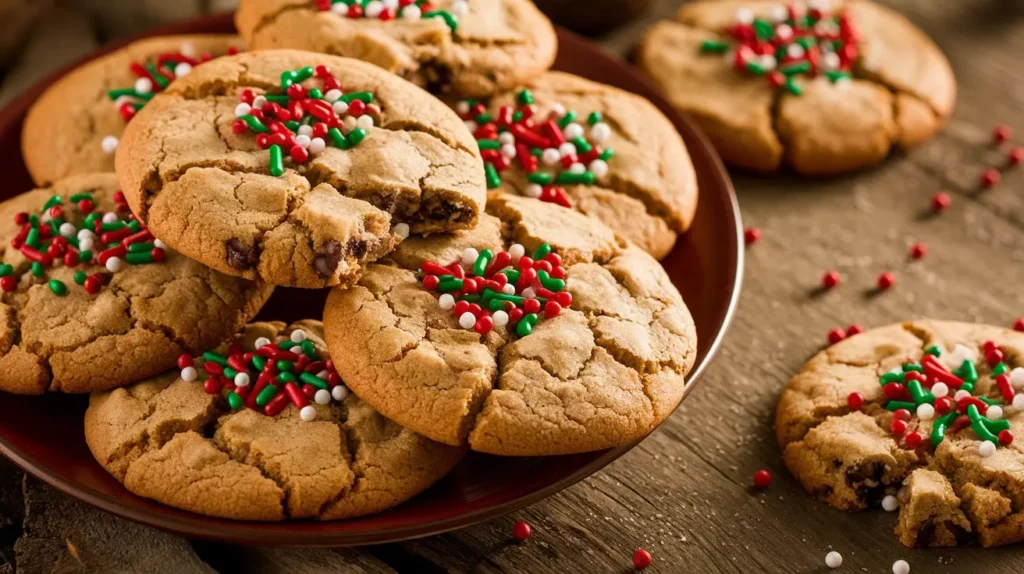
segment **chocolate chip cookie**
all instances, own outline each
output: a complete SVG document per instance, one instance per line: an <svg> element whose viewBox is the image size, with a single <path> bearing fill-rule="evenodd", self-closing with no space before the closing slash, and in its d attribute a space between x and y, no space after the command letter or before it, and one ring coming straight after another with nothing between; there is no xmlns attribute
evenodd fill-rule
<svg viewBox="0 0 1024 574"><path fill-rule="evenodd" d="M719 2L686 3L673 20L660 22L649 30L638 54L638 64L662 87L670 102L696 119L727 163L754 171L773 172L785 164L800 173L818 175L835 174L882 162L895 148L910 148L932 137L952 111L956 95L955 79L946 58L932 40L899 13L866 0L814 0L786 5L774 0L727 0Z"/></svg>
<svg viewBox="0 0 1024 574"><path fill-rule="evenodd" d="M235 25L254 49L294 48L361 59L405 78L436 93L452 91L467 97L485 96L502 89L510 89L548 69L553 62L556 50L556 37L551 22L528 0L372 0L368 2L354 2L347 0L242 0L236 13Z"/></svg>
<svg viewBox="0 0 1024 574"><path fill-rule="evenodd" d="M96 460L133 493L195 513L231 519L273 521L288 519L332 520L378 512L412 498L449 472L462 457L465 450L435 443L398 426L346 391L325 354L320 321L301 321L289 326L279 322L250 324L231 344L204 353L195 363L183 356L179 369L113 392L93 393L85 418L85 438ZM256 397L274 395L265 401Z"/></svg>
<svg viewBox="0 0 1024 574"><path fill-rule="evenodd" d="M809 492L838 509L855 511L881 506L890 512L899 508L898 537L907 546L953 546L975 541L986 547L1024 541L1024 452L1015 436L1024 431L1024 333L985 325L928 320L886 326L855 335L819 353L790 381L778 404L776 429L786 466Z"/></svg>
<svg viewBox="0 0 1024 574"><path fill-rule="evenodd" d="M196 66L214 57L236 52L242 44L240 37L229 35L193 35L189 36L163 36L137 41L77 68L54 83L30 108L22 133L22 152L31 176L38 185L47 185L68 175L114 171L114 154L126 124L145 103L177 77L188 74Z"/></svg>
<svg viewBox="0 0 1024 574"><path fill-rule="evenodd" d="M372 264L355 287L331 291L325 311L325 334L338 372L352 391L389 418L414 431L443 443L501 455L554 455L607 448L640 439L671 414L683 396L696 351L696 335L690 312L661 266L645 252L618 237L604 225L570 209L509 194L493 197L478 228L455 234L407 240L381 263Z"/></svg>
<svg viewBox="0 0 1024 574"><path fill-rule="evenodd" d="M81 393L123 386L166 370L183 351L196 351L219 343L255 315L272 293L272 287L219 273L171 250L132 217L113 173L72 176L45 188L33 190L0 204L0 307L3 319L0 328L0 390L22 394L39 394L48 390Z"/></svg>
<svg viewBox="0 0 1024 574"><path fill-rule="evenodd" d="M455 108L475 134L484 162L489 192L519 194L576 210L597 219L659 260L666 256L676 242L677 234L689 228L696 208L697 188L695 172L682 139L669 121L649 101L618 89L564 73L550 71L523 87L499 94L488 101L460 100Z"/></svg>
<svg viewBox="0 0 1024 574"><path fill-rule="evenodd" d="M370 64L349 59L297 51L267 51L240 54L206 63L150 101L128 126L117 154L118 174L132 210L169 246L224 273L284 285L313 288L353 283L364 265L385 255L408 233L434 233L476 226L486 195L482 166L475 140L455 113L423 90Z"/></svg>

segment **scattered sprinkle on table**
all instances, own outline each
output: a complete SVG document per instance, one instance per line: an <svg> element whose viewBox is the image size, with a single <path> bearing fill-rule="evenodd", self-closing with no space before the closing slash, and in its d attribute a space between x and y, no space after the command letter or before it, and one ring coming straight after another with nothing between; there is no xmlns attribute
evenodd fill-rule
<svg viewBox="0 0 1024 574"><path fill-rule="evenodd" d="M841 281L841 275L836 271L828 271L823 275L821 283L824 289L831 289L839 285Z"/></svg>
<svg viewBox="0 0 1024 574"><path fill-rule="evenodd" d="M1015 166L1021 164L1024 160L1024 147L1017 146L1010 150L1007 157L1007 161L1010 166Z"/></svg>
<svg viewBox="0 0 1024 574"><path fill-rule="evenodd" d="M513 529L513 536L519 541L524 541L531 536L532 532L530 525L525 521L519 521L514 524Z"/></svg>
<svg viewBox="0 0 1024 574"><path fill-rule="evenodd" d="M934 194L931 201L931 209L935 212L941 212L946 210L951 204L951 198L948 193L940 191Z"/></svg>
<svg viewBox="0 0 1024 574"><path fill-rule="evenodd" d="M863 333L864 329L860 324L855 323L850 325L846 329L846 333L847 337L851 337L858 334Z"/></svg>
<svg viewBox="0 0 1024 574"><path fill-rule="evenodd" d="M1012 128L1006 124L1002 124L995 127L993 131L993 138L996 143L1003 143L1011 139L1012 135Z"/></svg>
<svg viewBox="0 0 1024 574"><path fill-rule="evenodd" d="M843 561L842 555L838 552L834 551L831 551L826 554L825 561L826 566L833 569L837 568L841 566Z"/></svg>
<svg viewBox="0 0 1024 574"><path fill-rule="evenodd" d="M847 338L847 333L843 329L839 328L834 328L829 331L827 337L828 341L830 345L834 345Z"/></svg>
<svg viewBox="0 0 1024 574"><path fill-rule="evenodd" d="M893 512L899 508L899 503L897 497L893 495L886 495L882 500L881 504L883 509L887 512Z"/></svg>
<svg viewBox="0 0 1024 574"><path fill-rule="evenodd" d="M993 168L989 168L984 171L979 182L983 188L991 188L998 184L1001 180L1001 175L997 169Z"/></svg>
<svg viewBox="0 0 1024 574"><path fill-rule="evenodd" d="M748 245L755 243L761 239L762 235L762 229L755 227L750 227L745 230L744 235L745 243Z"/></svg>
<svg viewBox="0 0 1024 574"><path fill-rule="evenodd" d="M916 242L910 247L909 252L910 256L914 259L920 259L924 258L927 253L927 247L924 243L920 242Z"/></svg>
<svg viewBox="0 0 1024 574"><path fill-rule="evenodd" d="M908 562L904 560L898 560L894 562L892 568L893 574L909 574L910 570L910 566Z"/></svg>
<svg viewBox="0 0 1024 574"><path fill-rule="evenodd" d="M771 485L772 479L771 473L765 469L758 469L753 476L753 482L755 487L759 489L766 489Z"/></svg>
<svg viewBox="0 0 1024 574"><path fill-rule="evenodd" d="M896 280L894 275L890 272L884 272L879 275L877 282L877 288L884 291L890 288L895 284Z"/></svg>
<svg viewBox="0 0 1024 574"><path fill-rule="evenodd" d="M1020 332L1024 332L1024 317L1017 319L1014 324L1013 327L1014 330Z"/></svg>
<svg viewBox="0 0 1024 574"><path fill-rule="evenodd" d="M632 560L634 568L641 570L648 568L652 563L652 556L648 551L642 548L638 548L635 552Z"/></svg>

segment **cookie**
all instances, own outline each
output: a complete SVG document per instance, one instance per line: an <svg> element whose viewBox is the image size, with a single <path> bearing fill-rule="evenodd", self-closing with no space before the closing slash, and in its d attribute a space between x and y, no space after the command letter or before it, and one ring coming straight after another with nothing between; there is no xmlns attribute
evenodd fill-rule
<svg viewBox="0 0 1024 574"><path fill-rule="evenodd" d="M675 244L677 234L689 228L696 208L697 186L695 173L683 141L667 118L644 98L569 74L549 71L525 87L503 93L486 102L462 99L455 107L475 135L484 161L489 192L519 194L568 207L595 218L658 259L664 258Z"/></svg>
<svg viewBox="0 0 1024 574"><path fill-rule="evenodd" d="M298 51L249 52L204 64L153 99L128 126L117 155L118 174L132 210L169 246L223 273L283 285L314 288L353 283L364 265L389 252L407 233L434 233L476 226L486 198L482 165L472 136L454 112L421 89L374 66L354 60Z"/></svg>
<svg viewBox="0 0 1024 574"><path fill-rule="evenodd" d="M372 265L353 288L331 290L324 317L326 338L338 372L353 392L390 419L435 441L500 455L553 455L602 449L639 440L673 412L685 392L685 378L696 356L696 333L690 313L662 267L645 252L616 236L609 228L572 210L518 196L501 195L488 202L488 214L477 228L463 233L407 240L382 263Z"/></svg>
<svg viewBox="0 0 1024 574"><path fill-rule="evenodd" d="M503 89L510 89L548 69L553 62L556 50L556 37L551 22L528 0L451 0L407 2L394 0L375 0L368 3L353 3L340 0L296 3L291 0L242 0L235 18L236 27L254 49L292 48L362 59L437 93L451 91L466 97L486 96Z"/></svg>
<svg viewBox="0 0 1024 574"><path fill-rule="evenodd" d="M132 493L192 512L229 519L271 521L294 519L333 520L381 511L415 496L449 472L463 456L464 450L432 442L389 421L345 389L333 372L327 365L320 321L302 321L289 326L279 322L250 324L235 340L236 350L224 345L193 364L186 356L182 368L122 389L92 394L85 418L85 438L96 460ZM245 353L266 359L273 348L282 362L292 352L278 348L278 343L296 345L310 372L300 366L293 369L303 374L300 381L286 368L268 383ZM272 390L279 385L274 398L244 407L261 393L261 386ZM312 389L308 397L297 385ZM313 369L323 369L323 379Z"/></svg>
<svg viewBox="0 0 1024 574"><path fill-rule="evenodd" d="M936 45L901 14L871 2L861 0L796 2L788 8L773 0L729 0L689 3L680 8L674 21L662 21L649 30L638 53L638 64L661 86L669 100L678 108L689 113L705 131L726 163L757 172L773 172L785 164L802 174L831 175L879 163L895 149L908 149L932 137L952 111L956 96L955 80L948 61Z"/></svg>
<svg viewBox="0 0 1024 574"><path fill-rule="evenodd" d="M75 69L51 85L29 110L22 132L22 153L30 174L37 185L46 185L70 175L114 171L114 153L126 124L154 93L161 91L164 83L190 72L193 67L212 57L236 51L242 44L241 38L230 35L193 35L189 36L163 36L137 41Z"/></svg>
<svg viewBox="0 0 1024 574"><path fill-rule="evenodd" d="M777 406L776 430L786 466L810 493L839 509L853 511L883 506L887 510L900 509L896 534L905 546L953 546L975 541L986 547L1024 541L1024 451L1014 436L1024 432L1024 333L985 325L929 320L921 320L883 327L852 336L814 356L788 384Z"/></svg>
<svg viewBox="0 0 1024 574"><path fill-rule="evenodd" d="M273 292L270 286L221 274L168 249L131 218L113 173L72 176L47 187L30 191L0 204L0 309L3 319L0 328L0 390L22 394L39 394L48 390L77 393L109 389L141 380L169 368L183 351L196 351L221 342L254 316Z"/></svg>

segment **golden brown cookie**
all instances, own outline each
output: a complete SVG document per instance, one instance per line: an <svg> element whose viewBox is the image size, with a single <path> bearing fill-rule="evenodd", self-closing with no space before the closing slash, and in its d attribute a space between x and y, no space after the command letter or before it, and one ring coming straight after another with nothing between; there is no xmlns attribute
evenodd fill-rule
<svg viewBox="0 0 1024 574"><path fill-rule="evenodd" d="M187 367L111 392L93 393L85 418L85 438L95 458L131 492L175 507L205 515L242 520L318 519L333 520L378 512L412 498L449 472L462 457L464 450L432 442L390 422L338 384L329 390L328 367L314 362L327 360L320 321L301 321L289 326L279 322L251 324L232 342L240 348L232 351L227 344L204 356L213 360ZM262 386L252 361L244 362L243 352L262 347L284 353L291 352L276 348L279 343L301 345L298 353L316 361L306 361L314 369L323 369L322 378L309 371L298 381L265 383L262 388L280 386L274 398L245 407ZM250 371L231 371L241 360ZM307 396L298 386L311 388ZM231 375L238 386L223 377ZM307 377L317 385L303 383Z"/></svg>
<svg viewBox="0 0 1024 574"><path fill-rule="evenodd" d="M455 107L474 133L484 159L487 182L491 192L519 194L571 208L595 218L658 259L665 257L676 242L677 234L689 228L697 206L697 186L695 172L682 139L670 122L647 99L566 73L548 72L523 87L500 94L485 102L462 100Z"/></svg>
<svg viewBox="0 0 1024 574"><path fill-rule="evenodd" d="M956 95L955 81L949 63L936 45L901 14L866 0L797 2L790 9L775 0L727 0L684 4L672 21L662 21L649 30L638 54L638 64L662 87L671 103L695 117L726 162L754 171L771 172L786 164L799 173L818 175L835 174L882 162L894 148L909 148L931 138L952 111Z"/></svg>
<svg viewBox="0 0 1024 574"><path fill-rule="evenodd" d="M842 510L859 510L879 506L900 513L896 533L906 546L951 546L976 541L986 547L1024 541L1024 449L1015 437L1024 432L1024 333L985 325L928 320L886 326L852 336L818 354L790 381L777 407L776 431L786 465L810 493Z"/></svg>
<svg viewBox="0 0 1024 574"><path fill-rule="evenodd" d="M457 234L407 240L381 264L373 264L355 287L331 291L325 311L325 332L339 374L359 397L404 427L444 443L500 455L551 455L602 449L640 439L673 412L682 397L696 350L696 333L690 313L662 267L645 252L625 242L605 226L574 211L510 194L493 198L478 228ZM435 266L451 264L452 278ZM454 301L460 293L469 296L467 301ZM454 278L468 272L466 281Z"/></svg>
<svg viewBox="0 0 1024 574"><path fill-rule="evenodd" d="M408 2L396 0L374 0L367 3L353 3L342 0L242 0L235 16L236 26L254 49L294 48L361 59L405 78L436 93L452 91L466 97L486 96L503 89L509 89L531 79L552 66L556 50L556 37L551 22L528 0L440 0L436 2Z"/></svg>
<svg viewBox="0 0 1024 574"><path fill-rule="evenodd" d="M220 274L169 249L130 219L128 208L118 190L115 174L74 175L49 187L33 190L0 204L0 280L2 320L0 327L0 390L22 394L39 394L48 390L77 393L109 389L137 381L168 369L182 352L199 350L217 344L251 319L273 292L271 286Z"/></svg>
<svg viewBox="0 0 1024 574"><path fill-rule="evenodd" d="M117 154L118 174L133 211L171 247L221 272L280 285L315 287L353 283L364 265L389 252L407 233L432 233L473 227L482 211L486 196L482 167L474 139L455 113L423 90L374 66L354 60L298 51L263 51L222 58L201 66L153 99L128 126Z"/></svg>
<svg viewBox="0 0 1024 574"><path fill-rule="evenodd" d="M51 85L29 110L22 133L22 152L30 174L38 185L46 185L69 175L114 171L114 153L127 122L152 94L162 90L161 83L190 72L193 67L212 57L220 56L241 47L242 39L232 35L157 36L135 42L77 68ZM159 77L152 76L159 69Z"/></svg>

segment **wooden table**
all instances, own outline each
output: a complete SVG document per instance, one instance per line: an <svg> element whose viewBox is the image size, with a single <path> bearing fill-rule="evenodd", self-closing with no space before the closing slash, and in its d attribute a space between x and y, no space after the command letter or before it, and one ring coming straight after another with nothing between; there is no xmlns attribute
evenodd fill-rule
<svg viewBox="0 0 1024 574"><path fill-rule="evenodd" d="M991 190L978 189L981 170L1004 162L1006 150L990 145L993 126L1009 122L1024 137L1024 63L1024 2L1012 0L892 1L938 42L952 61L961 97L949 125L931 142L876 169L836 180L808 181L789 176L766 178L734 174L746 223L764 229L764 238L748 250L743 299L722 351L698 388L664 426L630 453L595 476L522 512L444 536L359 550L291 550L246 548L187 541L101 514L28 479L22 502L17 471L0 468L0 564L12 557L11 546L19 536L19 571L146 569L180 572L223 571L299 572L328 569L359 572L629 572L633 550L644 546L654 557L654 572L825 572L824 554L837 549L845 560L841 572L890 572L895 559L908 559L914 572L966 572L1007 573L1024 571L1022 548L908 551L893 536L894 513L843 514L809 498L784 471L772 429L776 397L791 374L824 345L827 330L857 322L869 328L909 318L930 317L987 322L1007 326L1024 313L1024 203L1024 168L1004 171L1002 184ZM603 42L614 53L625 55L648 24L673 12L678 0L657 0L647 19L626 25ZM929 198L940 189L952 194L953 206L940 217L928 215ZM776 478L771 489L757 494L749 489L754 470L768 467ZM822 296L815 291L823 273L831 268L843 274L842 286ZM510 530L515 520L528 520L534 535L524 544L513 543ZM885 270L896 274L897 286L881 295L872 291L877 275ZM924 261L910 262L906 249L915 241L924 241L930 250ZM20 526L22 508L28 511L23 535Z"/></svg>

